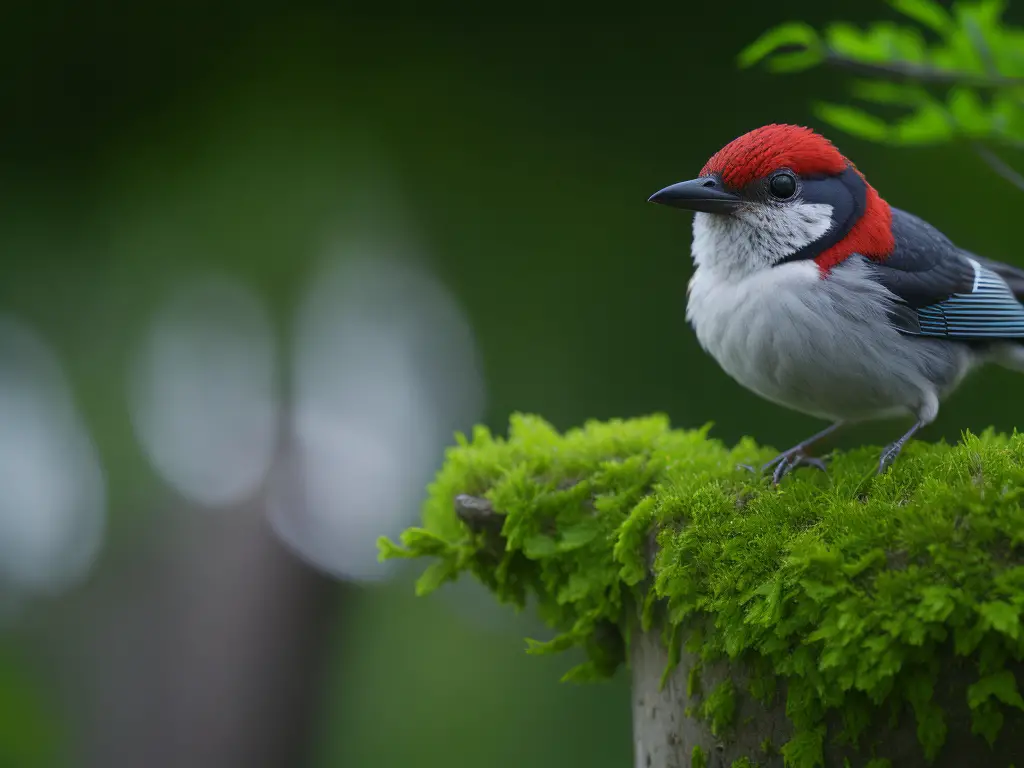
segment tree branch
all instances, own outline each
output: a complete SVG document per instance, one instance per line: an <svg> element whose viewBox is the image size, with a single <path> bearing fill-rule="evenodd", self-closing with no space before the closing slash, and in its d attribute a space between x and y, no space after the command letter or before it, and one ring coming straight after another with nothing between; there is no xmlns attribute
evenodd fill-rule
<svg viewBox="0 0 1024 768"><path fill-rule="evenodd" d="M1013 168L999 157L991 150L979 142L973 142L971 145L976 154L993 170L1003 178L1008 181L1019 189L1024 191L1024 176Z"/></svg>
<svg viewBox="0 0 1024 768"><path fill-rule="evenodd" d="M862 61L845 56L829 49L824 56L824 63L834 67L893 80L909 80L927 83L957 85L981 88L995 88L1024 87L1024 77L1006 76L998 74L982 74L951 70L947 70L906 62L879 63Z"/></svg>

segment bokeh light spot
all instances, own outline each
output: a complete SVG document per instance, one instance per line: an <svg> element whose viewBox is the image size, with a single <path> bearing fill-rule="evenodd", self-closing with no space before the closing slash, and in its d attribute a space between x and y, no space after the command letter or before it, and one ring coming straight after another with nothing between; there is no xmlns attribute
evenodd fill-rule
<svg viewBox="0 0 1024 768"><path fill-rule="evenodd" d="M88 572L102 545L106 514L106 483L98 453L75 407L68 382L56 355L35 332L13 318L0 316L0 448L0 582L16 594L56 594L75 584Z"/></svg>
<svg viewBox="0 0 1024 768"><path fill-rule="evenodd" d="M195 279L172 296L158 312L133 363L130 381L130 407L137 436L160 476L182 496L195 503L211 508L240 503L255 493L267 474L275 449L278 420L277 359L269 315L258 297L237 281L219 275Z"/></svg>
<svg viewBox="0 0 1024 768"><path fill-rule="evenodd" d="M394 536L417 518L425 486L439 466L455 430L468 430L483 412L484 388L475 341L469 323L445 286L405 247L364 241L342 244L313 279L298 314L293 371L294 410L291 421L292 461L283 466L272 497L271 520L283 540L318 567L351 580L381 579L392 565L377 563L376 540L379 535Z"/></svg>

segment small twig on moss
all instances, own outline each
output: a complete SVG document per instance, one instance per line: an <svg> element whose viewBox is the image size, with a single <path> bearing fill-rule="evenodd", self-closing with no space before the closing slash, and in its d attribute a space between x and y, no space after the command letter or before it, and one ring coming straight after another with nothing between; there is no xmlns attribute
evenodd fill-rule
<svg viewBox="0 0 1024 768"><path fill-rule="evenodd" d="M952 70L945 70L907 62L878 63L861 61L844 56L833 51L826 51L823 61L830 66L894 80L912 80L924 83L932 83L984 88L1024 87L1024 78L994 74L981 74Z"/></svg>

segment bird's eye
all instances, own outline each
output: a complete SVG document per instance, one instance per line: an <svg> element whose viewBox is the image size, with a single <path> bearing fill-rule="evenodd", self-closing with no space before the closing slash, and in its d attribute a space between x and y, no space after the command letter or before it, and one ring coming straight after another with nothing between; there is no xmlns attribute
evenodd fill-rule
<svg viewBox="0 0 1024 768"><path fill-rule="evenodd" d="M791 197L795 194L797 185L795 177L790 173L786 172L781 172L772 177L769 183L769 190L772 196L781 199L787 199Z"/></svg>

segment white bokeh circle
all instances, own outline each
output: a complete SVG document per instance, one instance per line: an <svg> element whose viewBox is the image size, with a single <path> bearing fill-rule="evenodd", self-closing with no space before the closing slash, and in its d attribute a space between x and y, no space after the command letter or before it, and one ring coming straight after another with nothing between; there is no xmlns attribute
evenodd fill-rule
<svg viewBox="0 0 1024 768"><path fill-rule="evenodd" d="M263 483L275 453L279 411L277 358L270 317L261 300L241 283L220 274L196 278L179 289L158 311L134 359L130 373L129 398L132 419L138 439L159 475L187 500L206 507L221 507L239 503L251 497Z"/></svg>
<svg viewBox="0 0 1024 768"><path fill-rule="evenodd" d="M390 565L377 562L376 538L381 535L395 536L418 518L425 487L439 466L456 430L467 430L483 415L484 387L474 336L468 321L450 292L408 247L366 240L342 243L314 275L297 316L292 374L293 409L290 424L290 457L275 481L270 510L271 522L285 542L317 567L351 580L374 580L386 575Z"/></svg>

